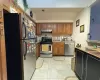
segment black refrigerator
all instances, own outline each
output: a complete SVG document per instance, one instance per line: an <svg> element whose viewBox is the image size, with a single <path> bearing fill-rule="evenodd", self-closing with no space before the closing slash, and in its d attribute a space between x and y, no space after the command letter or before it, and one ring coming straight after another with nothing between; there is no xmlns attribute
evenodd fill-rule
<svg viewBox="0 0 100 80"><path fill-rule="evenodd" d="M36 66L36 45L35 40L36 42L36 37L35 32L34 25L29 26L26 19L25 20L24 15L22 18L21 14L13 13L5 13L4 16L4 23L5 35L6 49L6 53L7 69L7 74L8 80L31 80L35 70Z"/></svg>

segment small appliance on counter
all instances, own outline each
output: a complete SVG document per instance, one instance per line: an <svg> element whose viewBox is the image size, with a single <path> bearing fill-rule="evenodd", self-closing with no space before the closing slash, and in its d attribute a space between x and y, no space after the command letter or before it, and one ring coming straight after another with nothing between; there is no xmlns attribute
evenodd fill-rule
<svg viewBox="0 0 100 80"><path fill-rule="evenodd" d="M50 37L44 36L46 37L42 37L42 39L40 43L40 47L41 45L40 50L40 57L52 57L52 38Z"/></svg>

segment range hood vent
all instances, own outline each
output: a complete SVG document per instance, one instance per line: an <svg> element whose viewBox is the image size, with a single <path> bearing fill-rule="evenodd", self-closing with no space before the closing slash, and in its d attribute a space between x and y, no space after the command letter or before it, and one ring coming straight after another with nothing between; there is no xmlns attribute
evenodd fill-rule
<svg viewBox="0 0 100 80"><path fill-rule="evenodd" d="M41 33L52 33L52 30L41 30Z"/></svg>

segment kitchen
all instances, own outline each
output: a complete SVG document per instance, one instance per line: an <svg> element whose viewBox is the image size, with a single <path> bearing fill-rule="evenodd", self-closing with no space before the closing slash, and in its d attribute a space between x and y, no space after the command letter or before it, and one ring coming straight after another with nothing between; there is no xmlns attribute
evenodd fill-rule
<svg viewBox="0 0 100 80"><path fill-rule="evenodd" d="M15 4L12 5L10 9L12 11L9 11L8 7L2 6L0 6L0 28L1 26L0 33L0 53L1 51L0 58L0 80L99 80L100 78L100 69L99 71L100 63L100 47L99 43L100 39L99 34L99 28L100 20L99 16L100 10L100 5L99 7L100 1L98 0L94 2L90 2L90 6L87 2L84 7L82 5L79 9L74 6L74 8L32 8L28 13L23 11L23 9L21 9L19 5ZM8 22L10 18L11 22ZM32 12L33 10L33 14L32 16Z"/></svg>

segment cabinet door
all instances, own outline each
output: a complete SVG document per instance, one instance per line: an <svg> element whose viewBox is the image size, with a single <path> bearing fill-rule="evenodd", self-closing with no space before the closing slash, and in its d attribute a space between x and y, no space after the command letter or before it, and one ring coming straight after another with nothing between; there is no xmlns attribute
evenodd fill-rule
<svg viewBox="0 0 100 80"><path fill-rule="evenodd" d="M36 57L38 58L40 55L40 46L39 42L36 46Z"/></svg>
<svg viewBox="0 0 100 80"><path fill-rule="evenodd" d="M58 29L57 24L52 24L53 26L52 25L53 29L52 35L53 33L53 35L57 35L58 33Z"/></svg>
<svg viewBox="0 0 100 80"><path fill-rule="evenodd" d="M83 58L83 69L82 80L85 80L86 76L86 65L87 57L87 53L84 53Z"/></svg>
<svg viewBox="0 0 100 80"><path fill-rule="evenodd" d="M53 24L52 23L48 23L47 25L47 29L52 30Z"/></svg>
<svg viewBox="0 0 100 80"><path fill-rule="evenodd" d="M58 47L56 42L54 42L53 45L53 54L55 57L58 53Z"/></svg>
<svg viewBox="0 0 100 80"><path fill-rule="evenodd" d="M99 28L100 24L100 16L99 18L100 12L100 0L96 0L96 2L92 5L91 10L90 24L90 33L91 37L90 40L100 40L100 35L99 37L100 31L100 26Z"/></svg>
<svg viewBox="0 0 100 80"><path fill-rule="evenodd" d="M64 43L62 42L54 42L53 45L53 55L60 56L64 55Z"/></svg>
<svg viewBox="0 0 100 80"><path fill-rule="evenodd" d="M58 24L57 28L58 26L58 33L59 35L63 35L64 28L64 24Z"/></svg>
<svg viewBox="0 0 100 80"><path fill-rule="evenodd" d="M87 70L86 74L87 72L86 80L100 80L100 59L98 59L92 56L88 55L87 66L86 72Z"/></svg>
<svg viewBox="0 0 100 80"><path fill-rule="evenodd" d="M64 47L59 47L58 52L59 57L60 56L64 56Z"/></svg>
<svg viewBox="0 0 100 80"><path fill-rule="evenodd" d="M100 17L99 16L100 12L97 11L99 11L97 5L96 7L95 5L91 7L91 11L90 24L90 36L91 34L90 40L100 40L99 33L100 35L100 26L99 28L100 24ZM99 6L99 8L100 8L100 7ZM99 14L98 15L98 13L99 13Z"/></svg>
<svg viewBox="0 0 100 80"><path fill-rule="evenodd" d="M37 35L41 35L41 25L39 24L37 24L36 31Z"/></svg>
<svg viewBox="0 0 100 80"><path fill-rule="evenodd" d="M64 34L67 35L71 35L72 33L72 28L73 24L71 23L67 23L65 24L64 25Z"/></svg>
<svg viewBox="0 0 100 80"><path fill-rule="evenodd" d="M56 56L58 55L58 49L60 48L56 47L53 49L53 55Z"/></svg>
<svg viewBox="0 0 100 80"><path fill-rule="evenodd" d="M58 44L59 48L58 52L60 56L64 55L64 42L59 42Z"/></svg>
<svg viewBox="0 0 100 80"><path fill-rule="evenodd" d="M76 59L75 57L76 63L75 62L76 67L75 65L75 71L79 78L82 79L83 69L83 55L84 53L82 51L76 50Z"/></svg>
<svg viewBox="0 0 100 80"><path fill-rule="evenodd" d="M67 25L67 34L70 35L72 34L72 24L70 23L68 24Z"/></svg>
<svg viewBox="0 0 100 80"><path fill-rule="evenodd" d="M47 30L47 24L40 24L41 28L41 30Z"/></svg>

